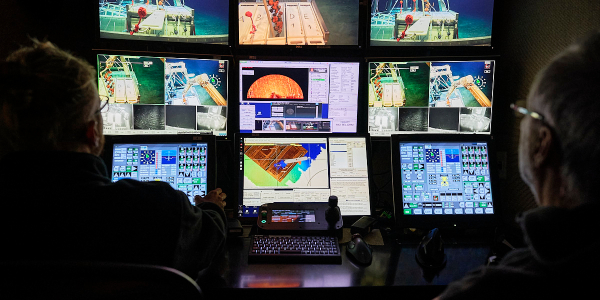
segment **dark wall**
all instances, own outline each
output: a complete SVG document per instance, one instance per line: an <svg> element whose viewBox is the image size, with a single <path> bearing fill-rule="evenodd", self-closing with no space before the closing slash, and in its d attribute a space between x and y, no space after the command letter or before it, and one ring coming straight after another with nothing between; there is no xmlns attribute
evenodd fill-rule
<svg viewBox="0 0 600 300"><path fill-rule="evenodd" d="M0 11L2 12L0 36L1 40L0 47L0 54L3 58L11 51L18 49L20 45L28 45L29 37L41 39L45 38L62 48L67 49L80 56L90 58L95 36L95 17L92 13L97 3L92 0L78 1L74 0L52 1L29 1L8 0L0 2Z"/></svg>
<svg viewBox="0 0 600 300"><path fill-rule="evenodd" d="M588 0L578 1L542 0L522 1L513 0L497 1L493 35L502 64L498 66L498 83L494 97L494 105L493 128L500 156L505 154L507 159L506 177L499 183L504 204L502 217L506 223L514 226L513 219L517 213L536 206L533 198L527 186L521 181L518 171L517 149L519 132L519 126L509 108L510 103L526 99L529 88L537 72L553 57L574 41L594 30L600 30L600 5L595 1Z"/></svg>
<svg viewBox="0 0 600 300"><path fill-rule="evenodd" d="M508 107L510 103L526 99L527 93L534 76L549 60L574 40L592 30L600 28L600 6L596 1L588 0L575 1L553 0L496 0L493 35L494 48L493 52L500 55L496 71L493 124L493 134L496 140L499 157L505 157L505 164L500 164L502 177L497 188L499 193L496 199L502 202L501 212L502 218L510 228L516 228L513 219L517 213L535 206L531 193L519 178L517 163L518 125ZM70 0L37 2L13 0L0 1L0 9L3 13L0 23L0 56L4 57L21 44L27 44L28 36L48 39L58 45L92 61L95 35L95 17L92 13L96 3L92 0L80 1ZM389 155L389 143L384 141L373 142L373 162L377 192L375 199L377 206L391 208L391 177ZM220 158L224 165L233 158L233 148L220 152L231 154ZM235 189L231 184L231 176L220 177L224 179L226 190ZM361 7L369 6L370 0L361 0ZM226 143L220 147L233 147L232 143Z"/></svg>

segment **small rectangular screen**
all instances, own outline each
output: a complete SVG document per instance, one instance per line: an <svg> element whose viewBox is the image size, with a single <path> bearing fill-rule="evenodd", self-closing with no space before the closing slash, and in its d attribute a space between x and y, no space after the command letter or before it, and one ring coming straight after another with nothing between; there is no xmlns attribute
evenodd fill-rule
<svg viewBox="0 0 600 300"><path fill-rule="evenodd" d="M245 133L261 132L266 133L357 133L359 66L359 62L317 62L295 61L240 61L240 83L239 88L240 110L240 132Z"/></svg>
<svg viewBox="0 0 600 300"><path fill-rule="evenodd" d="M220 44L228 44L229 28L229 1L177 0L136 0L132 1L122 0L99 0L99 19L100 37L110 39L121 39L137 41L151 41L189 43Z"/></svg>
<svg viewBox="0 0 600 300"><path fill-rule="evenodd" d="M329 45L358 45L359 13L359 0L321 0L317 1L305 0L288 1L266 0L262 1L250 0L240 0L238 6L239 45L268 45L272 46L283 45L299 46L306 45L310 46Z"/></svg>
<svg viewBox="0 0 600 300"><path fill-rule="evenodd" d="M367 161L367 142L365 137L317 137L313 138L255 137L240 138L240 159L239 180L240 186L239 217L256 217L260 206L267 203L284 202L328 202L329 196L334 195L338 197L338 205L343 216L370 215L369 175Z"/></svg>
<svg viewBox="0 0 600 300"><path fill-rule="evenodd" d="M423 61L401 62L369 62L368 103L368 123L369 133L373 136L387 136L400 133L478 133L489 134L491 129L493 91L495 60L483 60L481 61Z"/></svg>
<svg viewBox="0 0 600 300"><path fill-rule="evenodd" d="M301 223L313 223L316 221L315 210L272 210L271 222L276 223L288 223L292 222Z"/></svg>
<svg viewBox="0 0 600 300"><path fill-rule="evenodd" d="M127 178L145 182L154 181L161 181L169 183L173 188L186 193L191 203L194 203L193 199L195 195L204 196L207 192L207 179L209 175L207 171L208 154L209 148L207 143L143 143L129 144L114 144L112 151L112 168L110 173L113 182Z"/></svg>
<svg viewBox="0 0 600 300"><path fill-rule="evenodd" d="M109 105L101 111L104 124L104 133L108 135L154 134L210 134L222 136L227 134L228 60L220 60L142 56L101 54L97 56L98 84L99 96L108 98Z"/></svg>
<svg viewBox="0 0 600 300"><path fill-rule="evenodd" d="M494 204L492 195L488 151L488 146L486 142L400 142L398 146L400 153L400 166L394 166L401 169L402 209L402 215L431 215L435 216L450 215L487 215L494 214Z"/></svg>
<svg viewBox="0 0 600 300"><path fill-rule="evenodd" d="M370 46L491 46L492 24L494 0L419 0L413 1L407 0L403 1L391 0L372 0L371 12Z"/></svg>

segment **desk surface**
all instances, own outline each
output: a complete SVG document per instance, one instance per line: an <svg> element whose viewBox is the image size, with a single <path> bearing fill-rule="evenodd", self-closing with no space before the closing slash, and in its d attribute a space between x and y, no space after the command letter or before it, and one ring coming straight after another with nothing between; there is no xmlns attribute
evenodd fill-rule
<svg viewBox="0 0 600 300"><path fill-rule="evenodd" d="M461 278L469 271L483 265L489 253L489 247L482 244L446 244L447 265L441 270L430 274L422 269L415 260L415 254L418 242L398 243L393 234L383 234L384 246L373 245L373 262L368 266L362 266L354 263L345 253L346 247L345 242L339 246L342 252L342 264L337 265L327 264L248 264L248 250L250 246L250 237L234 237L229 239L226 253L220 263L210 271L202 273L198 282L208 297L242 297L268 295L270 297L279 293L289 298L295 295L299 298L306 298L315 295L321 296L325 293L331 293L340 296L346 294L354 299L363 292L366 297L374 292L389 290L418 295L425 299L438 295L448 283Z"/></svg>

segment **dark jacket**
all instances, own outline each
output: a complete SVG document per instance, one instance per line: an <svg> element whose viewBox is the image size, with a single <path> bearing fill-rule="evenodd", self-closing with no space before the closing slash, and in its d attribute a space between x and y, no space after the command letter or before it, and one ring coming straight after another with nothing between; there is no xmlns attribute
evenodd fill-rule
<svg viewBox="0 0 600 300"><path fill-rule="evenodd" d="M127 179L112 183L109 178L105 164L99 157L89 154L70 152L32 152L15 153L5 156L0 162L0 195L2 206L0 213L1 258L7 260L85 260L122 262L163 265L176 268L195 278L199 270L207 266L217 253L223 250L226 236L226 225L224 212L214 203L204 203L197 207L192 206L185 194L162 182L141 182Z"/></svg>
<svg viewBox="0 0 600 300"><path fill-rule="evenodd" d="M573 299L579 296L587 296L597 294L597 287L600 277L599 272L600 262L598 258L600 247L599 231L600 205L588 203L570 210L553 207L541 207L527 212L519 219L524 235L527 247L509 252L502 260L498 266L480 268L470 273L464 278L449 285L440 298L445 299Z"/></svg>

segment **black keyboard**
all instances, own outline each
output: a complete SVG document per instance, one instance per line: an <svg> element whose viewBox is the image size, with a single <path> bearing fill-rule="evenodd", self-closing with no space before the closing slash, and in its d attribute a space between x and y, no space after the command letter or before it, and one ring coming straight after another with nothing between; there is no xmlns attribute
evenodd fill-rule
<svg viewBox="0 0 600 300"><path fill-rule="evenodd" d="M249 252L249 263L289 263L312 264L341 264L341 255L337 237L323 236L300 236L278 235L255 235L251 237L251 242Z"/></svg>

